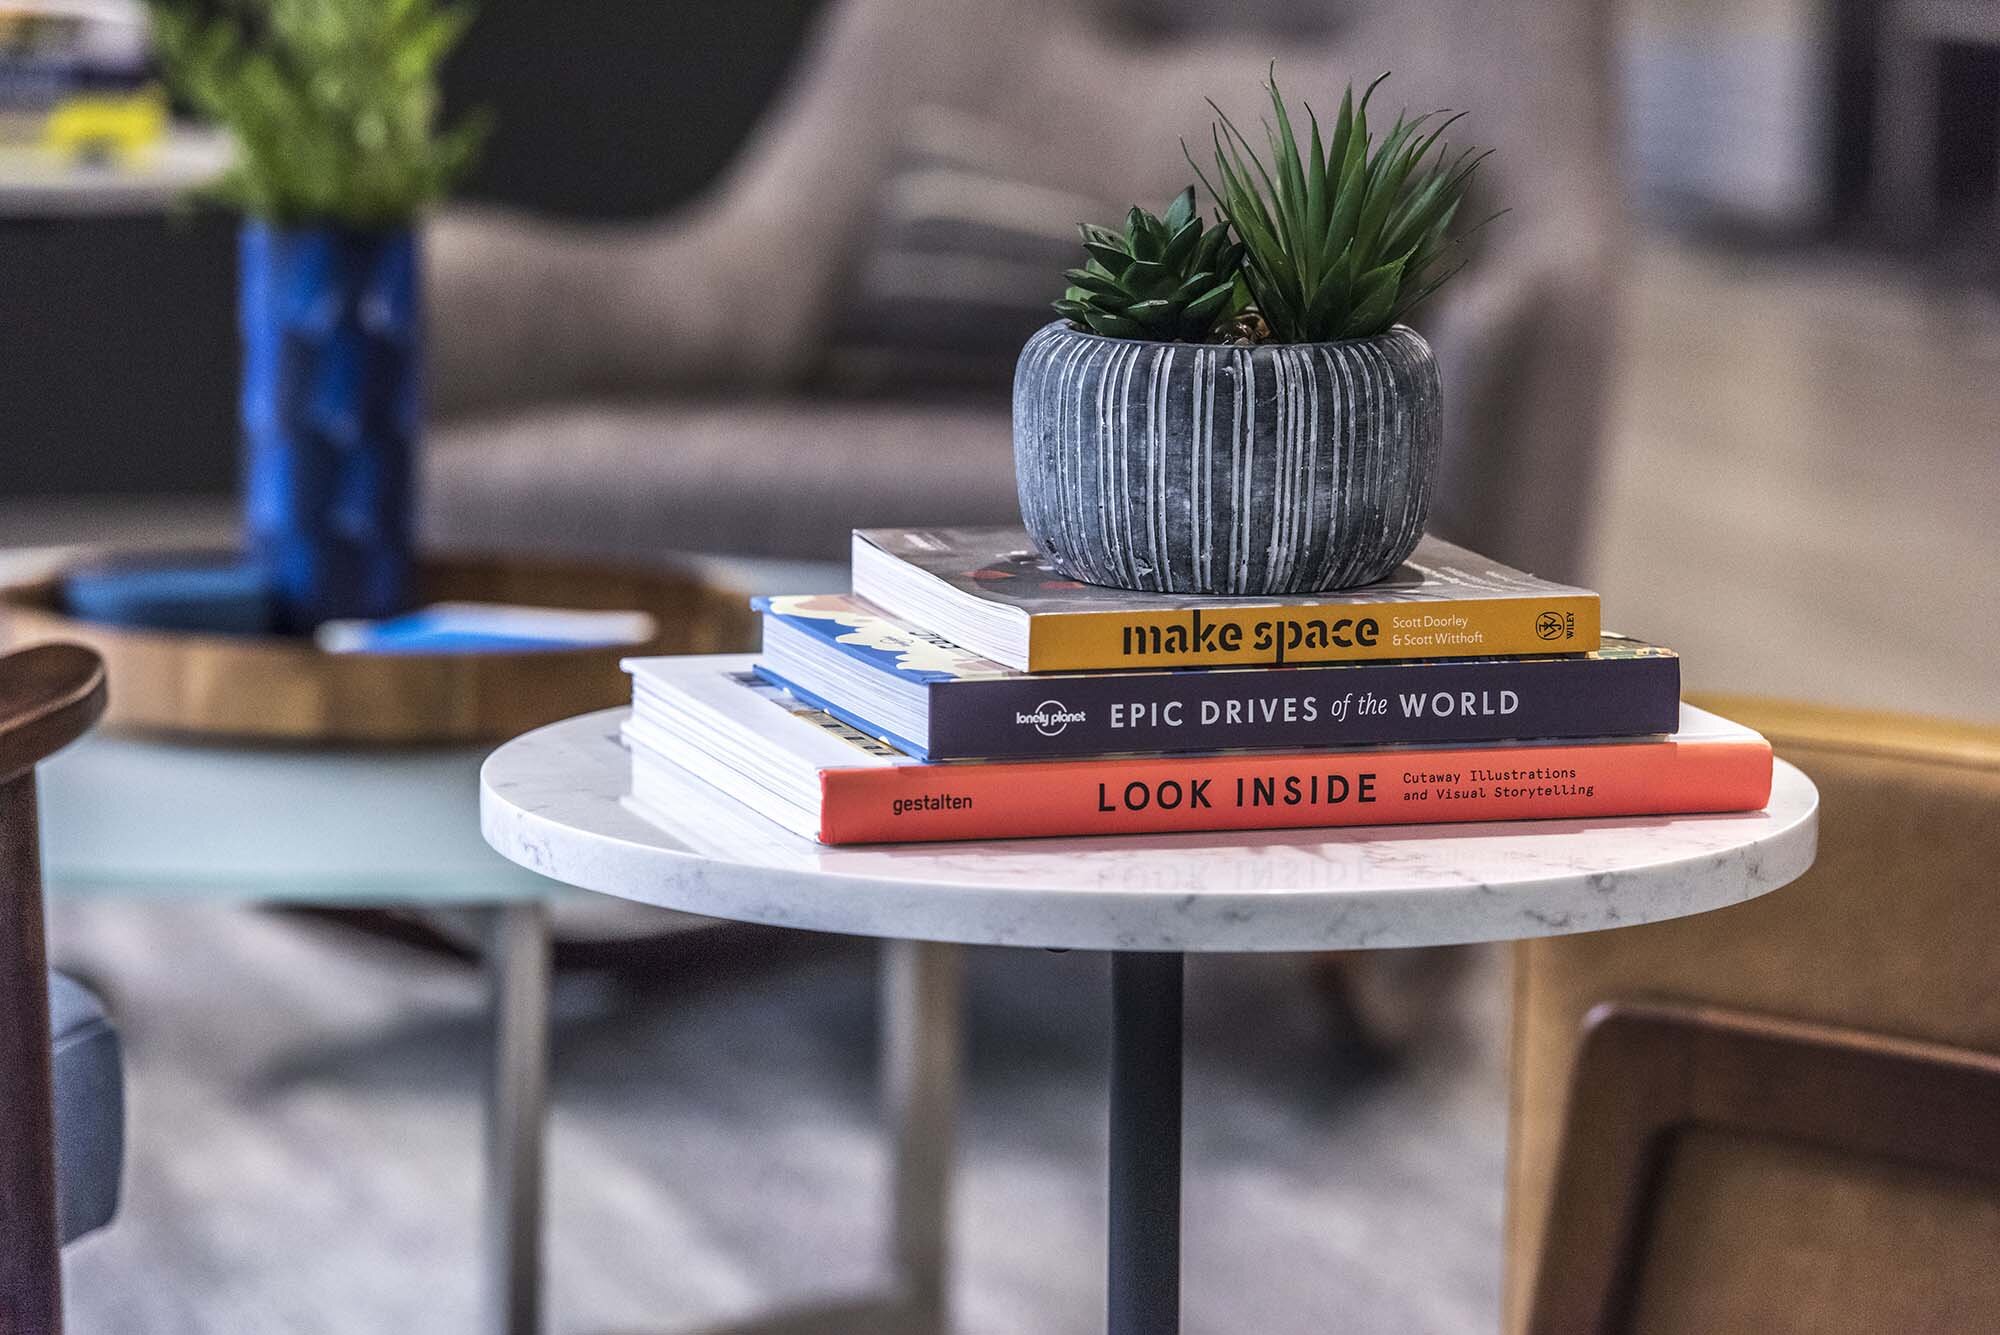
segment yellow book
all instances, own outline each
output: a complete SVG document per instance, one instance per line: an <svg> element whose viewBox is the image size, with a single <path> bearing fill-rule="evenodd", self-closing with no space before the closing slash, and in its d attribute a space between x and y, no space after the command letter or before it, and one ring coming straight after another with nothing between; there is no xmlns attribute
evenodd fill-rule
<svg viewBox="0 0 2000 1335"><path fill-rule="evenodd" d="M1028 672L1219 666L1298 665L1377 659L1543 655L1594 651L1600 640L1599 598L1592 591L1548 582L1427 535L1396 573L1374 585L1322 594L1237 598L1114 589L1071 581L1046 565L1020 528L860 529L853 534L853 593L891 614L985 658Z"/></svg>
<svg viewBox="0 0 2000 1335"><path fill-rule="evenodd" d="M63 98L49 113L44 129L44 143L51 151L70 156L136 159L157 145L165 136L168 114L167 101L163 90L151 85L139 89L80 92Z"/></svg>

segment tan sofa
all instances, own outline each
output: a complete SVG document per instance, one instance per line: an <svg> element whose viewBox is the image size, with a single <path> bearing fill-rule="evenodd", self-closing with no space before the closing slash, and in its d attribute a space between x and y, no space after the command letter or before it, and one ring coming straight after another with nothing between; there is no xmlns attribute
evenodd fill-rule
<svg viewBox="0 0 2000 1335"><path fill-rule="evenodd" d="M779 100L723 181L694 207L650 223L581 225L473 210L445 214L428 234L436 416L423 491L429 539L446 547L536 546L604 556L689 548L796 557L839 557L853 525L1011 520L1016 515L1007 404L1013 358L1074 261L1078 220L1113 221L1134 200L1157 208L1193 177L1178 143L1206 141L1209 94L1254 127L1260 84L1273 57L1286 89L1330 111L1342 83L1394 69L1382 108L1465 107L1469 139L1495 148L1478 205L1512 210L1482 235L1477 261L1419 321L1442 356L1448 417L1445 471L1433 528L1554 576L1577 576L1592 492L1618 233L1609 87L1611 7L1600 0L1450 0L1417 8L1346 0L1162 6L1083 0L834 0Z"/></svg>
<svg viewBox="0 0 2000 1335"><path fill-rule="evenodd" d="M2000 1154L1959 1155L1989 1123L1937 1117L1948 1082L1984 1070L1992 1088L2000 1035L2000 730L1757 701L1722 700L1717 707L1760 728L1821 787L1820 858L1805 878L1760 900L1712 914L1644 928L1525 943L1517 951L1505 1330L1587 1330L1550 1314L1570 1268L1597 1264L1599 1250L1627 1247L1637 1259L1621 1320L1597 1327L1647 1332L1900 1333L2000 1330ZM1914 1073L1908 1097L1848 1117L1845 1137L1772 1135L1679 1126L1652 1148L1650 1168L1588 1159L1607 1143L1601 1122L1622 1091L1573 1087L1582 1022L1593 1007L1619 1002L1684 1007L1755 1031L1798 1029L1819 1043L1822 1026L1839 1026L1847 1060L1873 1061L1887 1051ZM1748 1121L1773 1125L1838 1123L1826 1100L1866 1105L1868 1088L1840 1093L1836 1077L1798 1081L1776 1059L1746 1068ZM1544 1252L1559 1177L1565 1211L1589 1206L1590 1184L1646 1196L1652 1208L1629 1237L1579 1235L1572 1219L1557 1221L1571 1241L1560 1255ZM1642 1189L1616 1178L1637 1170L1656 1174ZM1831 1140L1875 1145L1869 1153L1843 1152ZM1718 1101L1714 1088L1687 1092L1693 1103ZM1639 1107L1611 1117L1654 1117ZM1652 1077L1628 1062L1632 1082Z"/></svg>

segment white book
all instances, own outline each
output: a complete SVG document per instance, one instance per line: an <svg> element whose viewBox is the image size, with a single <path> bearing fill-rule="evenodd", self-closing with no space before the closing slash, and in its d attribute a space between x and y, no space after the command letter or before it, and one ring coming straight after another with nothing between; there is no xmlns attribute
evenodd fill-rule
<svg viewBox="0 0 2000 1335"><path fill-rule="evenodd" d="M651 771L662 762L691 774L778 824L812 839L820 837L823 770L916 765L920 762L810 706L754 676L751 655L707 655L629 659L623 664L634 680L634 708L622 730L633 754L634 796L647 804L657 799Z"/></svg>

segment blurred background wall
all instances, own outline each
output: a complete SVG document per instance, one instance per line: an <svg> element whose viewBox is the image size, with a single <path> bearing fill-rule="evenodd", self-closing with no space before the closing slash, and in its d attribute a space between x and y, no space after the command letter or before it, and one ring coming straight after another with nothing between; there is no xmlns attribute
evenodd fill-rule
<svg viewBox="0 0 2000 1335"><path fill-rule="evenodd" d="M1870 205L1884 30L1897 6L1863 0L1628 0L1620 55L1627 177L1633 202L1644 222L1768 244L1826 240L1903 249L1941 245L1948 268L1991 265L1990 205L2000 164L2000 46L1944 40L1931 50L1939 102L1932 122L1940 219L1913 232L1882 228ZM6 457L0 496L103 491L218 493L233 485L233 232L221 219L83 218L57 226L0 218L0 313L8 330L36 329L36 337L11 339L0 399ZM499 127L466 196L576 219L653 216L692 196L721 172L791 68L824 1L606 0L583 6L488 0L448 77L454 103L495 107ZM1108 14L1140 34L1199 26L1205 10L1189 3L1145 5L1116 0ZM1330 6L1259 0L1247 13L1280 37L1328 23Z"/></svg>
<svg viewBox="0 0 2000 1335"><path fill-rule="evenodd" d="M1823 224L1831 215L1834 194L1830 155L1834 143L1832 6L1822 0L1637 0L1627 17L1621 49L1627 124L1627 165L1635 202L1662 222L1729 214L1750 225L1797 229Z"/></svg>
<svg viewBox="0 0 2000 1335"><path fill-rule="evenodd" d="M1942 268L1991 272L1991 205L2000 164L2000 45L1940 40L1928 52L1939 102L1929 130L1935 148L1937 219L1913 230L1885 228L1870 205L1885 28L1899 6L1860 0L1627 0L1619 56L1627 184L1644 223L1766 245L1817 242L1942 251ZM0 399L6 458L0 496L105 491L215 493L233 486L233 230L221 219L194 216L66 219L60 226L0 217L0 314L8 330L36 329L36 337L11 339ZM487 0L447 80L453 103L495 107L498 130L465 196L575 219L654 216L693 196L722 171L790 70L824 1L605 0L585 6ZM1137 33L1184 32L1205 22L1200 5L1112 2L1107 16ZM1281 38L1324 26L1339 6L1259 0L1246 15Z"/></svg>
<svg viewBox="0 0 2000 1335"><path fill-rule="evenodd" d="M1623 625L1687 650L1690 683L1991 718L1990 663L2000 641L1982 607L1983 578L1936 578L1932 603L1917 610L1903 590L1908 571L1990 571L1994 553L1980 505L1997 484L1990 442L2000 430L2000 248L1994 244L2000 177L2000 9L1898 0L1622 0L1613 13L1621 173L1632 226L1616 272L1620 313L1597 485L1502 502L1513 513L1554 502L1589 508L1594 544L1572 570L1600 587ZM233 235L227 219L190 215L33 220L0 215L0 324L9 336L0 390L0 499L104 492L225 496L235 482ZM467 197L568 220L644 219L669 213L719 178L806 52L826 0L539 3L488 0L447 80L452 103L494 107L498 129ZM1328 0L1261 0L1220 10L1190 1L1097 0L1092 20L1128 51L1167 50L1226 28L1261 52L1363 28L1369 6ZM1423 28L1424 14L1384 10L1401 30ZM897 127L860 124L843 136L893 136ZM725 330L733 316L724 301L708 317ZM1481 23L1505 10L1469 9Z"/></svg>
<svg viewBox="0 0 2000 1335"><path fill-rule="evenodd" d="M151 215L24 220L0 215L0 329L6 330L6 367L0 385L0 497L92 493L226 493L235 487L235 228L233 220L190 213L166 219ZM659 213L694 195L724 168L786 75L823 0L675 0L601 0L585 5L486 0L449 73L446 96L454 105L494 107L498 127L464 197L576 218L638 217Z"/></svg>
<svg viewBox="0 0 2000 1335"><path fill-rule="evenodd" d="M750 5L721 0L603 0L585 5L553 5L537 0L486 0L447 76L447 98L460 105L495 107L496 131L463 196L580 218L644 217L660 213L691 197L723 170L792 67L823 0L762 0Z"/></svg>
<svg viewBox="0 0 2000 1335"><path fill-rule="evenodd" d="M1735 228L1772 237L1831 236L1910 249L1936 235L1887 235L1871 207L1885 79L1936 85L1936 112L1920 130L1936 157L1936 202L1961 225L1975 225L1991 202L2000 161L2000 20L1963 24L1939 19L1951 6L1871 0L1633 0L1626 5L1621 67L1628 128L1628 170L1635 201L1654 223ZM1903 25L1938 34L1922 46L1916 71L1896 70L1890 36ZM1970 16L1991 6L1957 6Z"/></svg>

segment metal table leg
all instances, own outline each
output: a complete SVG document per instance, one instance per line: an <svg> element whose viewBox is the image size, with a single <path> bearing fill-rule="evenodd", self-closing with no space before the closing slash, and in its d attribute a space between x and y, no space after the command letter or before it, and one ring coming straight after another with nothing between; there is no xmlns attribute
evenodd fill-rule
<svg viewBox="0 0 2000 1335"><path fill-rule="evenodd" d="M494 907L488 917L485 956L494 1039L486 1115L486 1198L484 1218L482 1296L485 1304L484 1329L496 1335L535 1335L541 1329L541 1255L549 1032L550 945L547 911L540 902L516 902Z"/></svg>
<svg viewBox="0 0 2000 1335"><path fill-rule="evenodd" d="M900 1304L907 1314L906 1330L940 1332L948 1326L947 1284L949 1188L962 1039L962 951L959 946L891 940L884 945L882 1013L882 1092L886 1122L893 1138L893 1171L890 1243Z"/></svg>
<svg viewBox="0 0 2000 1335"><path fill-rule="evenodd" d="M700 1335L939 1335L950 1326L947 1282L949 1185L962 1044L962 949L953 945L885 940L882 953L881 1094L885 1126L892 1139L889 1239L893 1276L889 1292L780 1310L703 1331Z"/></svg>
<svg viewBox="0 0 2000 1335"><path fill-rule="evenodd" d="M948 1327L947 1282L949 1185L962 1046L962 950L956 946L892 940L883 946L882 1071L885 1118L893 1138L890 1241L896 1289L889 1298L782 1313L730 1328L739 1332L942 1332ZM487 1110L487 1193L483 1284L487 1330L496 1335L534 1335L541 1327L541 1247L548 1048L549 944L546 909L539 902L499 905L488 915L486 959L495 1029L492 1082Z"/></svg>
<svg viewBox="0 0 2000 1335"><path fill-rule="evenodd" d="M1112 956L1112 1048L1110 1060L1108 1286L1108 1335L1173 1335L1179 1328L1183 993L1184 957L1179 953L1121 952Z"/></svg>

